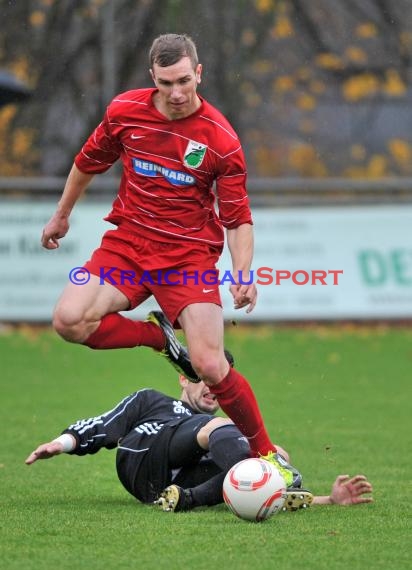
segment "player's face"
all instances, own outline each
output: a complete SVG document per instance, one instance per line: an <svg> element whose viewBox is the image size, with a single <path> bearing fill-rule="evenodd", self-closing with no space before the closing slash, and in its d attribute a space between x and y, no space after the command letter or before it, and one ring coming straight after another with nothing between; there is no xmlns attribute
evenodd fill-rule
<svg viewBox="0 0 412 570"><path fill-rule="evenodd" d="M202 68L200 63L194 70L189 57L183 57L180 61L173 65L164 68L154 63L151 74L158 91L154 96L154 103L157 109L168 118L172 120L184 118L190 115L196 111L200 105L200 100L196 93L196 88L201 79L201 72Z"/></svg>
<svg viewBox="0 0 412 570"><path fill-rule="evenodd" d="M209 388L202 381L198 383L193 383L182 377L180 377L180 382L183 389L182 398L187 403L195 410L202 413L212 414L216 412L219 406L215 396L211 393Z"/></svg>

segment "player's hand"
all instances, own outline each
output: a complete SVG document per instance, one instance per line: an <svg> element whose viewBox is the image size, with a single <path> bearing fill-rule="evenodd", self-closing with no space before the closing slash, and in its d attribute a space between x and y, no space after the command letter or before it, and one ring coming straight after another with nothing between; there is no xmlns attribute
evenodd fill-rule
<svg viewBox="0 0 412 570"><path fill-rule="evenodd" d="M68 218L55 213L46 225L43 230L41 239L41 243L44 248L49 249L55 249L59 247L58 240L64 237L67 233L69 229L69 223Z"/></svg>
<svg viewBox="0 0 412 570"><path fill-rule="evenodd" d="M253 284L247 285L238 284L230 286L230 291L234 299L234 309L240 309L247 306L246 313L250 313L254 308L256 304L257 300L257 290L255 284L251 283Z"/></svg>
<svg viewBox="0 0 412 570"><path fill-rule="evenodd" d="M276 442L275 445L278 454L279 453L289 464L290 462L290 457L287 451L278 444Z"/></svg>
<svg viewBox="0 0 412 570"><path fill-rule="evenodd" d="M47 459L59 454L63 453L63 445L59 442L53 441L48 443L42 444L28 456L25 462L28 466L29 465L40 459Z"/></svg>
<svg viewBox="0 0 412 570"><path fill-rule="evenodd" d="M349 477L349 475L340 475L334 482L330 496L330 499L333 504L346 505L351 505L363 503L369 503L373 501L373 497L365 497L364 495L372 492L373 490L372 486L364 475L357 475L353 477Z"/></svg>

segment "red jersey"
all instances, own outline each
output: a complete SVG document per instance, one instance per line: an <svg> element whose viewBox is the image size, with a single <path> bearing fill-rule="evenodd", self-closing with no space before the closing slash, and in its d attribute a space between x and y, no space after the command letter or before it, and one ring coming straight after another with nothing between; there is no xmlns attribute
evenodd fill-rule
<svg viewBox="0 0 412 570"><path fill-rule="evenodd" d="M105 172L120 157L123 164L123 173L118 194L106 220L136 233L157 241L192 240L222 248L224 240L223 227L233 229L244 223L252 223L250 208L245 186L246 180L246 171L243 153L238 137L224 116L203 98L198 110L186 118L169 120L157 110L152 101L155 88L128 91L114 98L108 107L103 120L91 135L75 159L76 166L83 172L92 174ZM216 211L213 187L215 182L219 215Z"/></svg>

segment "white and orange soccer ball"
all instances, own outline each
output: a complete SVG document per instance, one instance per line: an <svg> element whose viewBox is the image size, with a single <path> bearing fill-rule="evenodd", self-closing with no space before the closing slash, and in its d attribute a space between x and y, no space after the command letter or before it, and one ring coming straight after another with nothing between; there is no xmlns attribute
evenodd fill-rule
<svg viewBox="0 0 412 570"><path fill-rule="evenodd" d="M223 485L223 497L226 504L233 513L240 518L251 521L260 522L282 510L286 496L286 485L283 477L274 465L260 458L249 458L241 461L233 466L226 475Z"/></svg>

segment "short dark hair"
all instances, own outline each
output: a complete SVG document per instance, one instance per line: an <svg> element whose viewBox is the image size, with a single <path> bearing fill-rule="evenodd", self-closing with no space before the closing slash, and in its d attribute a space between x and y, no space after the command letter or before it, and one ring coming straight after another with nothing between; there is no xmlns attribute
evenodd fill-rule
<svg viewBox="0 0 412 570"><path fill-rule="evenodd" d="M173 65L179 61L184 57L189 57L192 63L193 69L196 69L198 62L197 50L194 42L187 34L165 34L159 36L154 40L149 52L149 61L151 69L155 63L161 67L167 67Z"/></svg>
<svg viewBox="0 0 412 570"><path fill-rule="evenodd" d="M231 368L232 367L233 369L234 365L234 359L233 355L229 350L225 349L224 348L224 353L227 360Z"/></svg>

